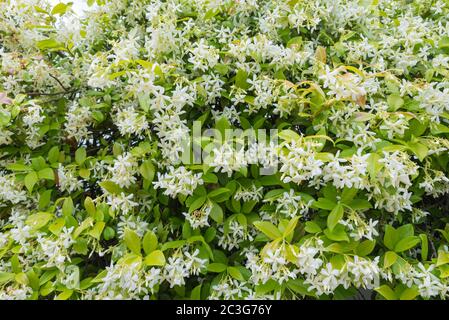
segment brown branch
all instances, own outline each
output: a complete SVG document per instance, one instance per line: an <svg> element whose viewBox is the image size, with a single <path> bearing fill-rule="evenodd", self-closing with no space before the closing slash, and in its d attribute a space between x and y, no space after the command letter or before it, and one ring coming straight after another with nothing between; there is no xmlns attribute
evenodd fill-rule
<svg viewBox="0 0 449 320"><path fill-rule="evenodd" d="M48 96L63 95L73 93L79 91L77 90L68 90L70 91L58 92L50 93L32 92L22 92L22 94L24 94L32 96Z"/></svg>
<svg viewBox="0 0 449 320"><path fill-rule="evenodd" d="M67 92L68 90L62 83L58 78L51 74L49 74L49 76L56 80L58 83L64 90L65 91Z"/></svg>

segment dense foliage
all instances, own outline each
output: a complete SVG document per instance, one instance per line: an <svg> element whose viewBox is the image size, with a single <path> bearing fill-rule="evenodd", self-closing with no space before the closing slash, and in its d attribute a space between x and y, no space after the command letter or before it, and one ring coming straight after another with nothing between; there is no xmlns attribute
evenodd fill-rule
<svg viewBox="0 0 449 320"><path fill-rule="evenodd" d="M338 299L364 296L374 299L445 299L449 293L449 205L447 194L449 190L449 5L444 0L194 0L97 0L83 16L66 4L51 5L42 0L2 0L0 8L0 299ZM188 141L196 123L203 129L277 129L277 133L240 149L236 147L242 136L224 140L206 135ZM208 158L198 162L185 155L185 146L211 149ZM269 175L261 171L268 167L278 168Z"/></svg>

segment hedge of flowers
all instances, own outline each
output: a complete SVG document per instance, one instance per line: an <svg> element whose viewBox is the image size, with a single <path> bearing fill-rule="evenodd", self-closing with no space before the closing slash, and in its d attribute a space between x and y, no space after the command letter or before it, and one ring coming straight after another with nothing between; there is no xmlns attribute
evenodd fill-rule
<svg viewBox="0 0 449 320"><path fill-rule="evenodd" d="M90 9L83 14L72 11L70 3L50 4L43 0L4 0L0 4L0 299L344 299L364 297L374 299L445 299L449 294L449 177L449 5L444 0L193 0L89 0ZM276 134L238 149L240 137L220 139L206 134L190 140L195 126L224 133L233 130L275 130ZM192 156L185 157L186 146L210 151L206 160L192 161Z"/></svg>

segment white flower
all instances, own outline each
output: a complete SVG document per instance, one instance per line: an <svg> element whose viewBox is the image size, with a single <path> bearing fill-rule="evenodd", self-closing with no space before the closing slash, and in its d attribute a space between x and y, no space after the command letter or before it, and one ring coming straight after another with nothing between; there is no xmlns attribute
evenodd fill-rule
<svg viewBox="0 0 449 320"><path fill-rule="evenodd" d="M129 229L134 231L139 237L143 237L148 230L148 223L142 220L142 218L138 215L121 215L119 219L121 220L117 224L117 233L122 240L126 229Z"/></svg>
<svg viewBox="0 0 449 320"><path fill-rule="evenodd" d="M254 232L252 232L246 228L234 219L234 220L230 221L229 226L229 231L225 234L223 227L220 227L219 230L222 233L218 235L218 244L223 248L229 250L240 247L240 243L246 240L252 241L254 238Z"/></svg>
<svg viewBox="0 0 449 320"><path fill-rule="evenodd" d="M78 190L82 189L82 181L78 180L74 173L77 171L73 170L75 169L64 167L60 162L57 170L58 178L58 185L61 191L67 191L71 193Z"/></svg>
<svg viewBox="0 0 449 320"><path fill-rule="evenodd" d="M80 106L74 102L69 108L66 118L65 129L69 138L73 138L79 141L87 138L90 134L89 126L93 123L92 114L89 108Z"/></svg>
<svg viewBox="0 0 449 320"><path fill-rule="evenodd" d="M183 165L175 169L173 166L170 166L167 173L162 174L158 171L158 181L153 182L155 189L159 188L166 189L163 193L173 198L174 198L179 194L188 195L192 195L194 190L199 186L203 184L203 180L201 179L202 173L195 174L191 171L187 170Z"/></svg>
<svg viewBox="0 0 449 320"><path fill-rule="evenodd" d="M218 54L218 50L211 46L207 46L205 39L200 39L199 42L194 43L189 60L193 65L194 69L198 69L202 71L206 71L209 67L210 68L214 67L217 63L219 58Z"/></svg>
<svg viewBox="0 0 449 320"><path fill-rule="evenodd" d="M261 187L257 188L254 184L249 188L240 187L236 192L235 191L234 198L235 200L239 200L243 199L243 201L256 201L260 200L263 196L263 187Z"/></svg>
<svg viewBox="0 0 449 320"><path fill-rule="evenodd" d="M138 57L139 49L139 45L138 43L139 37L137 34L137 28L129 32L126 38L122 38L119 42L115 43L113 48L114 54L116 61L127 60L133 59Z"/></svg>
<svg viewBox="0 0 449 320"><path fill-rule="evenodd" d="M185 278L189 276L189 270L186 266L183 259L180 257L169 257L166 266L165 264L164 272L163 276L166 281L169 282L171 289L175 286L181 286L185 284Z"/></svg>
<svg viewBox="0 0 449 320"><path fill-rule="evenodd" d="M133 134L140 134L148 128L148 123L146 120L145 116L140 114L135 111L134 107L130 106L123 109L118 110L116 116L115 123L119 130L122 135Z"/></svg>
<svg viewBox="0 0 449 320"><path fill-rule="evenodd" d="M186 251L184 253L185 259L184 257L184 262L191 275L198 275L200 271L206 267L206 263L207 261L206 259L202 259L198 257L199 253L199 249L197 249L192 253L190 253Z"/></svg>
<svg viewBox="0 0 449 320"><path fill-rule="evenodd" d="M109 194L108 192L107 196L106 203L111 206L111 210L115 212L119 212L123 214L124 215L126 215L136 207L139 205L137 202L133 201L134 195L131 193L127 195L123 192L119 193L121 194Z"/></svg>
<svg viewBox="0 0 449 320"><path fill-rule="evenodd" d="M183 212L183 214L190 225L193 229L201 228L202 227L209 226L208 218L211 210L213 208L210 206L205 206L200 209L195 210L190 213L186 212Z"/></svg>
<svg viewBox="0 0 449 320"><path fill-rule="evenodd" d="M332 263L327 263L325 267L321 269L318 275L313 278L307 278L304 283L310 284L309 290L311 289L315 289L318 296L324 294L331 294L339 286L341 282L340 277L342 272L338 269L333 268Z"/></svg>
<svg viewBox="0 0 449 320"><path fill-rule="evenodd" d="M359 75L347 72L341 74L341 72L345 71L344 67L340 67L332 71L326 65L325 71L319 78L323 80L323 84L324 88L330 88L328 95L335 95L336 99L345 99L350 98L355 101L359 98L365 96L366 92L361 78Z"/></svg>
<svg viewBox="0 0 449 320"><path fill-rule="evenodd" d="M293 182L298 184L308 180L313 180L320 177L322 173L322 167L324 163L320 160L315 158L315 153L314 149L318 145L310 140L303 140L300 142L291 141L291 143L285 144L285 151L281 150L280 157L281 166L280 171L282 174L281 179L286 183Z"/></svg>
<svg viewBox="0 0 449 320"><path fill-rule="evenodd" d="M19 184L16 183L14 175L6 175L2 172L0 172L0 206L3 206L5 203L10 202L14 204L17 204L21 202L26 201L27 198L26 193Z"/></svg>
<svg viewBox="0 0 449 320"><path fill-rule="evenodd" d="M107 167L111 175L111 181L114 182L121 187L125 187L126 188L130 186L136 182L136 178L134 175L137 171L137 163L133 157L130 153L125 153L124 155L119 155L115 161L114 160L113 166Z"/></svg>
<svg viewBox="0 0 449 320"><path fill-rule="evenodd" d="M319 269L323 264L323 260L319 258L315 257L320 251L320 247L316 247L309 245L302 245L299 249L297 256L297 263L298 269L301 274L305 274L309 276L316 275Z"/></svg>
<svg viewBox="0 0 449 320"><path fill-rule="evenodd" d="M380 270L378 265L379 257L377 257L373 260L363 259L358 256L354 256L354 261L349 261L346 266L352 278L352 282L358 287L362 287L364 288L371 289L375 288L379 286Z"/></svg>
<svg viewBox="0 0 449 320"><path fill-rule="evenodd" d="M276 200L277 205L276 206L276 211L288 217L294 217L300 215L306 215L308 212L313 200L307 201L304 200L301 195L296 195L294 189L290 189L289 192L284 192L281 197Z"/></svg>

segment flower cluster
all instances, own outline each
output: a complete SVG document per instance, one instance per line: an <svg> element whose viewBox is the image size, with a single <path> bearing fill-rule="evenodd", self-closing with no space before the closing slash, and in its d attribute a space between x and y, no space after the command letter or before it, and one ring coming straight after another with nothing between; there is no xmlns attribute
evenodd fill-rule
<svg viewBox="0 0 449 320"><path fill-rule="evenodd" d="M0 299L345 299L361 297L376 299L447 299L449 295L449 225L447 217L449 182L449 5L443 0L390 1L326 0L291 1L271 0L108 0L86 1L86 12L74 12L71 1L53 4L46 0L2 0L0 10ZM227 131L243 133L226 136Z"/></svg>

